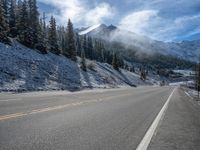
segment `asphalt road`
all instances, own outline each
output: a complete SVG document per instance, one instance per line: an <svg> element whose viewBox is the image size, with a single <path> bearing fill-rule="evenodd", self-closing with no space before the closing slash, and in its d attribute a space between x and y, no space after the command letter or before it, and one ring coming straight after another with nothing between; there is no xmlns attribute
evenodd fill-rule
<svg viewBox="0 0 200 150"><path fill-rule="evenodd" d="M154 137L153 137L149 146L148 150L200 150L200 103L192 99L185 92L179 88L174 93L172 97L168 108L165 114L164 118L160 123L160 125L155 133Z"/></svg>
<svg viewBox="0 0 200 150"><path fill-rule="evenodd" d="M98 90L74 93L62 92L39 92L19 94L0 94L0 149L3 150L131 150L136 149L139 143L140 143L148 129L174 89L174 87L144 87L140 88L131 88L111 90ZM176 97L177 92L172 96Z"/></svg>

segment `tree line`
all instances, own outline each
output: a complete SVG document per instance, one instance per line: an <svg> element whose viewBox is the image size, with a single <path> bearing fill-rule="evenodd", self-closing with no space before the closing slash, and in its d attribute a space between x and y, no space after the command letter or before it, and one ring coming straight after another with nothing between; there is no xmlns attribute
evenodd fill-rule
<svg viewBox="0 0 200 150"><path fill-rule="evenodd" d="M56 20L52 15L48 24L46 22L44 13L42 17L39 13L37 4L37 0L0 0L0 42L8 44L10 43L9 38L14 38L24 45L30 48L39 50L41 53L45 54L49 51L57 55L61 54L75 61L77 60L77 56L81 57L83 66L86 66L85 62L85 58L111 64L117 70L119 70L119 67L123 67L124 65L123 59L115 53L108 50L102 40L93 38L86 35L80 35L74 31L73 24L69 18L66 26L59 26L56 24Z"/></svg>

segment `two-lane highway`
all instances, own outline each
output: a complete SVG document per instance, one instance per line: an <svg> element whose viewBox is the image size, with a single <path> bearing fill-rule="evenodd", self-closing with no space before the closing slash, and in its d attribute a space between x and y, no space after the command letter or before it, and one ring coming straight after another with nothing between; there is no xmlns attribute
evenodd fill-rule
<svg viewBox="0 0 200 150"><path fill-rule="evenodd" d="M131 88L111 90L101 90L73 93L57 92L47 92L16 94L0 94L0 149L3 150L56 150L131 150L136 149L154 120L169 97L175 87L143 87L141 88Z"/></svg>

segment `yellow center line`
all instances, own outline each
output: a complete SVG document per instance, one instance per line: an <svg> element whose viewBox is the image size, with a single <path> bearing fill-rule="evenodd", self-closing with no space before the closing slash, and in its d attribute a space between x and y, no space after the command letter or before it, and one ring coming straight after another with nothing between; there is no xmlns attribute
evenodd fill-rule
<svg viewBox="0 0 200 150"><path fill-rule="evenodd" d="M99 98L101 99L90 100L79 102L69 104L61 105L50 107L43 108L39 109L32 110L27 112L22 112L6 115L4 115L0 116L0 121L8 120L9 119L23 117L29 115L31 115L39 113L48 112L50 111L63 109L71 106L76 106L83 105L88 103L92 103L105 101L110 100L117 97L117 98L125 96L129 96L133 94L131 93L125 93L127 94L118 95L107 97L103 99Z"/></svg>
<svg viewBox="0 0 200 150"><path fill-rule="evenodd" d="M22 113L17 113L8 115L0 116L0 121L9 119L14 118L20 117L28 115L29 114L25 113L21 112Z"/></svg>

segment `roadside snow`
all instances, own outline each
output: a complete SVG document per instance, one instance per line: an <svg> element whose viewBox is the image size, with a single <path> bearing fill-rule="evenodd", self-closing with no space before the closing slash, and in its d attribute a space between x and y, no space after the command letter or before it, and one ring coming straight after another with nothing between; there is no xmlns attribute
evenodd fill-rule
<svg viewBox="0 0 200 150"><path fill-rule="evenodd" d="M191 70L172 70L176 73L178 73L182 74L182 75L187 77L194 76L195 72Z"/></svg>
<svg viewBox="0 0 200 150"><path fill-rule="evenodd" d="M49 53L45 55L39 53L38 51L27 48L24 46L13 40L13 46L10 46L0 43L0 91L24 91L47 90L80 90L84 88L106 88L127 86L152 85L150 80L146 82L141 81L138 75L122 69L119 71L114 70L111 65L106 64L87 60L87 65L92 66L86 73L80 69L80 57L77 63L74 62L61 55L59 56Z"/></svg>
<svg viewBox="0 0 200 150"><path fill-rule="evenodd" d="M187 93L191 96L190 97L197 99L198 99L198 92L197 91L192 89L188 89Z"/></svg>

